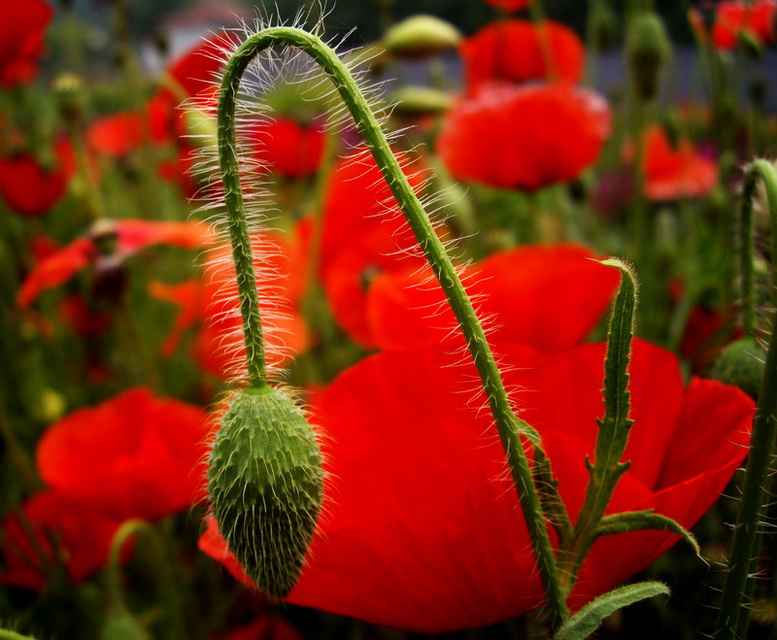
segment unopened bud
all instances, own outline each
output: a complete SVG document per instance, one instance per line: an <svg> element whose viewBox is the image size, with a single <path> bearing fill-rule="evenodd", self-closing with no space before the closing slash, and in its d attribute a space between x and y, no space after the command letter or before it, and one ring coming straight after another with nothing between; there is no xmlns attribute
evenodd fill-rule
<svg viewBox="0 0 777 640"><path fill-rule="evenodd" d="M77 122L82 118L85 107L85 91L83 79L74 74L66 73L57 77L54 82L53 87L58 100L59 109L63 119L69 122Z"/></svg>
<svg viewBox="0 0 777 640"><path fill-rule="evenodd" d="M405 58L421 58L433 56L458 46L462 39L462 34L458 29L449 23L431 15L415 15L399 22L387 31L383 40L383 44L387 51L396 57Z"/></svg>
<svg viewBox="0 0 777 640"><path fill-rule="evenodd" d="M450 94L435 88L414 85L404 87L392 93L387 100L394 105L392 113L401 116L413 118L438 115L446 111L451 105L453 100Z"/></svg>
<svg viewBox="0 0 777 640"><path fill-rule="evenodd" d="M283 390L266 385L258 389L245 389L234 395L224 416L210 455L208 475L208 491L214 515L228 547L240 563L246 574L260 590L272 596L285 597L297 582L313 533L323 498L322 458L314 433L303 412Z"/></svg>
<svg viewBox="0 0 777 640"><path fill-rule="evenodd" d="M746 336L735 341L728 345L721 354L715 364L713 372L713 377L726 383L737 386L754 398L758 397L765 366L765 351L762 345L752 336Z"/></svg>
<svg viewBox="0 0 777 640"><path fill-rule="evenodd" d="M657 94L662 70L671 55L671 45L662 21L658 15L652 12L645 12L634 17L630 24L626 40L626 55L629 68L633 78L638 97L643 100L652 100Z"/></svg>

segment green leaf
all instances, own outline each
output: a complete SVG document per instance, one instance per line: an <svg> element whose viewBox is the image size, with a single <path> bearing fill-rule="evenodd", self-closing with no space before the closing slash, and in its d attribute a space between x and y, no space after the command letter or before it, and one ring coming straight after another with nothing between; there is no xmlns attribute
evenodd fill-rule
<svg viewBox="0 0 777 640"><path fill-rule="evenodd" d="M631 356L631 345L634 332L634 322L637 286L635 276L630 266L615 257L600 262L604 265L620 269L622 273L621 283L614 303L608 330L605 364L604 391L605 417L600 421L596 447L596 465L612 466L617 464L626 446L629 428L633 421L629 419L630 405L629 378L628 369Z"/></svg>
<svg viewBox="0 0 777 640"><path fill-rule="evenodd" d="M587 638L599 628L604 619L624 607L660 594L669 595L670 591L667 586L659 582L643 582L620 587L600 596L584 606L561 626L552 640L583 640Z"/></svg>
<svg viewBox="0 0 777 640"><path fill-rule="evenodd" d="M658 530L672 532L682 537L694 550L697 556L701 558L701 550L695 538L692 534L673 519L649 510L635 512L624 512L607 516L600 521L596 529L596 537L643 530Z"/></svg>

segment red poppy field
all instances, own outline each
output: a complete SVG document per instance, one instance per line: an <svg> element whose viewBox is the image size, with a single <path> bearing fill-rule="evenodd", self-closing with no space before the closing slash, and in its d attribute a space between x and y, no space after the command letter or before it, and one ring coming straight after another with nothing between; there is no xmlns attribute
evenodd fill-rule
<svg viewBox="0 0 777 640"><path fill-rule="evenodd" d="M776 81L777 0L686 2L681 17L687 44L653 2L585 2L585 27L541 0L470 0L488 19L469 33L425 12L399 18L384 1L382 37L357 50L358 30L339 41L321 7L304 9L291 23L263 13L235 28L208 32L177 52L159 47L160 69L152 70L126 24L128 1L109 2L115 59L92 70L79 53L87 32L69 1L15 0L0 21L0 483L0 640L267 640L693 638L777 640L773 462L777 427L777 341L771 339L777 303L777 165ZM615 50L621 81L602 76Z"/></svg>

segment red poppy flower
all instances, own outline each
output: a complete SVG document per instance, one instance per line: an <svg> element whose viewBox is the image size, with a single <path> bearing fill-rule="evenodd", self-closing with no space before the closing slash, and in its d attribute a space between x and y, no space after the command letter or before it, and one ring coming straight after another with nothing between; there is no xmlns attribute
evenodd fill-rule
<svg viewBox="0 0 777 640"><path fill-rule="evenodd" d="M116 254L123 259L149 246L156 244L164 244L188 249L197 248L209 243L214 239L209 226L199 222L161 222L127 219L109 221L114 225L117 245ZM17 295L18 305L25 307L31 305L43 291L62 285L79 272L94 262L100 256L95 239L90 236L79 238L38 263L24 281ZM104 220L100 222L100 232L104 234L108 221Z"/></svg>
<svg viewBox="0 0 777 640"><path fill-rule="evenodd" d="M752 2L744 2L740 0L724 1L717 3L714 21L711 30L711 40L714 47L721 50L732 50L737 46L738 38L741 34L745 34L759 43L764 44L773 43L775 36L775 21L777 17L777 2L773 0L756 0ZM708 36L704 27L704 22L698 10L692 9L690 13L690 18L693 28L705 40Z"/></svg>
<svg viewBox="0 0 777 640"><path fill-rule="evenodd" d="M326 275L330 261L336 257L340 251L352 245L355 238L368 235L376 228L384 230L386 234L395 236L397 252L416 245L410 229L396 204L390 189L371 155L363 148L338 161L329 178L323 209L323 227L320 252L319 272ZM407 157L403 157L403 169L413 189L420 189L424 179L424 167L419 159Z"/></svg>
<svg viewBox="0 0 777 640"><path fill-rule="evenodd" d="M18 0L3 7L3 19L0 25L0 84L11 87L30 81L37 75L37 63L43 52L45 33L53 14L51 6L43 0Z"/></svg>
<svg viewBox="0 0 777 640"><path fill-rule="evenodd" d="M325 134L322 128L314 123L303 124L292 118L279 116L268 120L257 120L250 129L250 139L254 146L254 154L260 167L287 178L301 178L310 176L316 173L320 164L324 147Z"/></svg>
<svg viewBox="0 0 777 640"><path fill-rule="evenodd" d="M124 392L95 407L76 410L46 430L38 444L37 466L44 481L64 496L103 513L122 518L142 518L152 520L179 512L202 498L202 462L207 451L207 441L210 433L208 416L201 408L172 399L156 399L147 388L139 387Z"/></svg>
<svg viewBox="0 0 777 640"><path fill-rule="evenodd" d="M717 167L714 161L698 152L689 140L682 138L673 147L663 127L657 125L649 127L644 136L644 160L645 194L648 199L660 201L682 198L699 198L708 194L715 185L717 178ZM633 154L632 148L628 147L625 153L627 161L631 162Z"/></svg>
<svg viewBox="0 0 777 640"><path fill-rule="evenodd" d="M461 43L459 51L464 63L464 76L468 87L472 88L485 81L499 80L518 83L541 79L564 80L574 83L578 82L582 75L584 60L584 45L574 31L559 23L546 21L537 26L531 21L514 19L501 21L488 25ZM546 54L551 59L546 61Z"/></svg>
<svg viewBox="0 0 777 640"><path fill-rule="evenodd" d="M530 0L483 0L488 4L496 8L511 12L515 12L527 8L529 5Z"/></svg>
<svg viewBox="0 0 777 640"><path fill-rule="evenodd" d="M179 308L173 328L162 346L162 354L169 357L178 347L186 331L200 323L193 345L195 359L204 370L222 379L231 379L245 360L241 317L239 311L233 264L229 248L210 251L205 263L205 276L202 281L189 281L170 286L159 282L152 283L151 292L157 298L176 304ZM304 292L305 261L298 246L279 234L254 239L254 252L256 257L258 282L265 334L267 365L272 368L282 368L288 364L290 357L307 349L309 342L308 328L298 308Z"/></svg>
<svg viewBox="0 0 777 640"><path fill-rule="evenodd" d="M66 140L62 139L54 144L54 161L51 167L41 165L35 156L30 153L26 153L0 158L0 194L11 209L25 216L39 216L48 212L65 194L69 181L75 172L75 160L71 146Z"/></svg>
<svg viewBox="0 0 777 640"><path fill-rule="evenodd" d="M460 99L448 113L437 141L439 155L453 176L460 180L481 182L494 187L533 190L555 183L573 180L597 159L611 128L610 110L605 100L593 91L561 83L515 86L482 84L470 95Z"/></svg>
<svg viewBox="0 0 777 640"><path fill-rule="evenodd" d="M124 112L98 119L91 124L86 132L86 140L90 147L97 152L110 157L118 157L126 155L141 145L144 138L144 123L142 117L137 112Z"/></svg>
<svg viewBox="0 0 777 640"><path fill-rule="evenodd" d="M16 586L36 591L42 589L52 575L60 568L64 568L69 579L75 584L79 584L104 567L108 559L111 541L122 520L93 510L69 499L56 491L47 490L34 496L23 505L19 513L13 512L5 518L2 529L4 566L0 576L0 584Z"/></svg>
<svg viewBox="0 0 777 640"><path fill-rule="evenodd" d="M554 246L525 246L493 254L480 262L462 270L461 276L466 288L486 326L494 325L489 334L492 340L511 340L527 343L544 352L550 353L572 347L582 342L607 309L618 282L617 274L612 269L599 264L589 250L581 246L566 244ZM409 274L381 274L372 281L367 297L367 314L376 344L383 349L402 348L423 344L438 344L451 339L464 340L437 280L433 280L429 269Z"/></svg>
<svg viewBox="0 0 777 640"><path fill-rule="evenodd" d="M287 600L388 626L431 633L483 625L521 614L542 603L542 592L516 494L491 418L480 409L485 399L471 392L476 375L474 364L453 364L458 356L433 347L376 354L346 371L316 398L310 414L316 418L325 462L325 502L300 580ZM609 513L652 508L690 527L714 502L744 456L754 405L742 391L711 380L693 379L685 389L677 361L669 352L636 340L631 368L632 416L635 420L624 458L633 461L616 491ZM497 349L521 414L538 429L557 475L560 493L573 519L577 516L589 476L584 457L593 457L596 420L604 414L602 397L604 344L589 344L546 357L524 345L504 344ZM679 537L663 530L620 534L598 541L583 567L571 600L574 607L635 574L676 542ZM201 541L203 549L223 561L224 548L212 534Z"/></svg>

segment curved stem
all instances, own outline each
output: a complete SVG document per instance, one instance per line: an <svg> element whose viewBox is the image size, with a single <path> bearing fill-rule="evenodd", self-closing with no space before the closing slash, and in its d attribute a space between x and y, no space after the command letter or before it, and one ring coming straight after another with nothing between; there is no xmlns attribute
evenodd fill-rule
<svg viewBox="0 0 777 640"><path fill-rule="evenodd" d="M259 353L259 347L253 344L261 334L254 318L258 313L251 261L234 149L234 121L235 95L243 72L256 54L274 44L295 46L309 54L331 79L348 108L433 270L460 325L486 393L518 494L540 574L553 626L557 626L568 615L546 522L521 438L521 434L539 447L538 437L534 429L514 414L491 349L470 301L442 244L436 234L427 215L392 152L378 121L349 71L333 50L316 37L300 29L289 27L270 27L255 33L238 48L228 63L222 83L218 115L221 159L236 261L242 259L238 269L246 272L241 288L241 306L248 337L249 359Z"/></svg>
<svg viewBox="0 0 777 640"><path fill-rule="evenodd" d="M754 422L739 512L729 559L729 570L726 577L718 619L718 630L715 637L719 640L734 640L742 629L746 628L750 612L748 607L743 605L743 595L746 591L754 552L758 548L759 528L765 497L767 493L770 467L777 434L777 331L773 328L765 365L765 370L760 389L758 406ZM771 226L773 257L777 239L777 171L768 161L758 159L748 167L745 175L742 208L743 227L746 218L750 227L752 220L752 209L756 183L761 179L766 186ZM743 237L750 238L750 243L741 247L743 258L743 282L746 273L750 273L750 286L752 286L752 231L747 232L743 229ZM772 286L777 285L777 262L772 265ZM748 304L752 308L752 298Z"/></svg>

